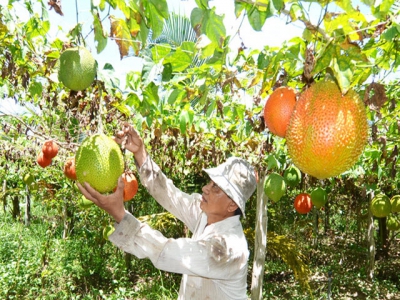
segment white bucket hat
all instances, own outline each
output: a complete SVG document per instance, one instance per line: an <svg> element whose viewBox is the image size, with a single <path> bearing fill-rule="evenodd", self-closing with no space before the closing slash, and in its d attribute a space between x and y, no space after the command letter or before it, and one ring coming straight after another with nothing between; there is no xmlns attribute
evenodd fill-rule
<svg viewBox="0 0 400 300"><path fill-rule="evenodd" d="M246 160L236 157L229 157L225 162L215 168L203 169L209 176L211 180L215 182L238 206L241 210L244 218L245 214L245 203L252 195L256 188L256 183L255 170Z"/></svg>

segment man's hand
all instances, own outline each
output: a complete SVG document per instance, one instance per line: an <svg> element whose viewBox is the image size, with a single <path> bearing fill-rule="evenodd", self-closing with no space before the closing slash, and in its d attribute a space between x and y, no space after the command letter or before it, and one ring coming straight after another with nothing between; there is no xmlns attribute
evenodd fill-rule
<svg viewBox="0 0 400 300"><path fill-rule="evenodd" d="M140 167L144 162L147 156L144 144L142 139L138 133L129 123L125 122L123 125L122 130L116 133L114 140L135 155L135 159L139 166Z"/></svg>
<svg viewBox="0 0 400 300"><path fill-rule="evenodd" d="M123 218L125 214L125 211L123 198L124 182L121 176L118 181L118 185L116 190L113 194L105 195L100 193L94 189L86 182L82 185L78 182L77 183L78 187L84 196L113 217L118 224Z"/></svg>

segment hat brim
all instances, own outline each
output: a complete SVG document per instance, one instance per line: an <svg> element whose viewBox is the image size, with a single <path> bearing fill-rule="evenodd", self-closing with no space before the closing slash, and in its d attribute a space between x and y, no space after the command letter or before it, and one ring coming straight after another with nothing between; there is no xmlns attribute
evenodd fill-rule
<svg viewBox="0 0 400 300"><path fill-rule="evenodd" d="M215 168L205 169L202 170L205 172L209 175L210 179L222 189L238 206L242 212L243 217L244 215L244 209L241 205L241 196L236 193L234 188L227 178L223 175L221 175L221 169L220 171L218 167Z"/></svg>

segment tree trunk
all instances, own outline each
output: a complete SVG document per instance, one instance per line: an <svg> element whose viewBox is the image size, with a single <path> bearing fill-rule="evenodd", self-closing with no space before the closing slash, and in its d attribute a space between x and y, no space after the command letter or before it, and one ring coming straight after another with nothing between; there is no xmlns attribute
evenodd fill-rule
<svg viewBox="0 0 400 300"><path fill-rule="evenodd" d="M73 213L70 208L68 204L69 203L65 203L63 209L64 228L63 233L63 237L64 239L68 237L71 233L73 229Z"/></svg>
<svg viewBox="0 0 400 300"><path fill-rule="evenodd" d="M251 300L258 300L262 299L262 293L264 273L265 264L265 260L267 241L267 223L268 219L267 212L267 205L268 199L265 195L263 185L264 187L265 174L259 181L257 185L257 211L255 239L254 255L253 268L251 288Z"/></svg>
<svg viewBox="0 0 400 300"><path fill-rule="evenodd" d="M25 216L25 226L29 226L30 224L31 217L30 212L31 201L30 200L30 195L28 187L28 185L25 185L26 193L26 199Z"/></svg>
<svg viewBox="0 0 400 300"><path fill-rule="evenodd" d="M2 191L4 195L3 198L3 210L5 214L6 212L7 201L6 198L7 200L6 191L6 181L4 178L3 182Z"/></svg>
<svg viewBox="0 0 400 300"><path fill-rule="evenodd" d="M15 219L19 218L21 213L20 210L19 203L19 199L18 195L15 195L12 199L13 206L12 213L12 217Z"/></svg>
<svg viewBox="0 0 400 300"><path fill-rule="evenodd" d="M325 218L324 229L324 233L327 234L329 230L330 226L330 199L333 199L330 197L329 196L325 204Z"/></svg>
<svg viewBox="0 0 400 300"><path fill-rule="evenodd" d="M315 207L313 208L314 212L314 235L312 243L314 248L317 249L318 245L318 240L319 222L319 209L318 209Z"/></svg>
<svg viewBox="0 0 400 300"><path fill-rule="evenodd" d="M378 223L379 221L379 230L378 257L380 257L387 258L389 254L388 253L388 232L386 224L386 219L388 218L384 217L386 218L379 218Z"/></svg>
<svg viewBox="0 0 400 300"><path fill-rule="evenodd" d="M374 227L374 221L372 213L370 207L371 200L373 199L374 195L373 191L369 196L369 200L368 219L368 228L367 235L369 256L368 273L367 275L370 280L373 280L374 274L375 257L376 249L374 235L375 228Z"/></svg>

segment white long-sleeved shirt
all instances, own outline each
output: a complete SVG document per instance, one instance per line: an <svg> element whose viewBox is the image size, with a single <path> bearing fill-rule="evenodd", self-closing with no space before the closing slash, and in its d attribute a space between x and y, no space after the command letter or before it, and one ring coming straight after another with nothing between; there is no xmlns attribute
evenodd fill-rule
<svg viewBox="0 0 400 300"><path fill-rule="evenodd" d="M196 193L189 195L176 188L171 180L164 175L156 163L148 157L139 170L141 183L146 187L151 195L166 209L183 222L193 233L192 238L184 238L172 239L166 237L146 224L142 223L127 211L123 219L118 225L109 239L123 251L133 254L139 258L149 258L156 267L162 270L183 274L178 299L183 300L216 300L233 299L242 300L246 299L247 275L248 260L249 254L247 242L244 235L239 216L234 216L207 226L207 217L200 209L201 195Z"/></svg>

